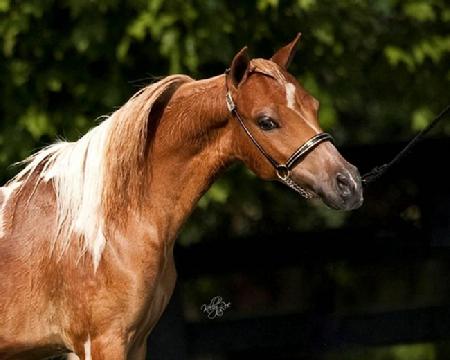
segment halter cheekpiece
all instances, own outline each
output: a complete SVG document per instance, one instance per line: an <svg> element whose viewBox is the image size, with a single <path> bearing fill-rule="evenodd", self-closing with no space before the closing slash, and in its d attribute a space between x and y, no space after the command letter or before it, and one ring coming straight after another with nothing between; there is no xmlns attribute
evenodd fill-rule
<svg viewBox="0 0 450 360"><path fill-rule="evenodd" d="M324 132L317 134L309 139L303 144L297 148L289 158L283 163L278 162L268 153L264 149L260 143L256 139L245 124L241 116L238 111L227 85L227 78L225 79L226 87L226 102L229 112L236 118L246 134L262 154L272 165L276 171L279 181L283 183L307 199L312 198L314 194L301 186L291 179L290 175L291 171L304 156L315 148L319 144L325 141L329 141L333 142L333 137L329 134ZM225 72L226 78L229 71L228 68Z"/></svg>

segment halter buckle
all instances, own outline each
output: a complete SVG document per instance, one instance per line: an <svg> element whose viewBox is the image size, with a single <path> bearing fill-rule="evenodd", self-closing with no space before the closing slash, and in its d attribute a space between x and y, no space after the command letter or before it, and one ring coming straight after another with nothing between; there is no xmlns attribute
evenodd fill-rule
<svg viewBox="0 0 450 360"><path fill-rule="evenodd" d="M289 168L285 165L278 165L276 168L276 172L279 179L283 181L285 181L289 178L290 172Z"/></svg>
<svg viewBox="0 0 450 360"><path fill-rule="evenodd" d="M232 113L235 111L236 107L236 106L232 98L230 91L229 90L226 94L226 102L229 112Z"/></svg>

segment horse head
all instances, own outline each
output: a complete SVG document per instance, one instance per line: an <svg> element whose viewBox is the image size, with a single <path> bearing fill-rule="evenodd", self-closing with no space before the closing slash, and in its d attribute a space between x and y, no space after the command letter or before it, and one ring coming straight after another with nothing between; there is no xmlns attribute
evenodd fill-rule
<svg viewBox="0 0 450 360"><path fill-rule="evenodd" d="M226 78L227 90L227 104L231 113L234 135L235 154L256 174L264 179L281 181L306 197L318 196L329 206L336 209L349 210L357 208L363 203L361 179L357 168L344 159L333 144L331 136L323 132L318 121L319 101L307 92L287 69L293 57L300 38L299 33L294 40L277 51L269 60L257 58L249 60L246 47L237 53L232 62Z"/></svg>

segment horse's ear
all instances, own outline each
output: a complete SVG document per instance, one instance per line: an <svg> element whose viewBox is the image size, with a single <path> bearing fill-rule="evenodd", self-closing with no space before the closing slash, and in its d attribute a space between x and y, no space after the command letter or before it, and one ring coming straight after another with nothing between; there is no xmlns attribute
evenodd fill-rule
<svg viewBox="0 0 450 360"><path fill-rule="evenodd" d="M285 69L287 69L293 58L295 54L301 35L301 33L297 33L297 34L293 41L281 48L272 56L270 60L277 64L281 67Z"/></svg>
<svg viewBox="0 0 450 360"><path fill-rule="evenodd" d="M236 87L243 81L247 72L248 66L250 61L248 55L246 46L240 50L234 57L231 64L230 71L230 77L233 85Z"/></svg>

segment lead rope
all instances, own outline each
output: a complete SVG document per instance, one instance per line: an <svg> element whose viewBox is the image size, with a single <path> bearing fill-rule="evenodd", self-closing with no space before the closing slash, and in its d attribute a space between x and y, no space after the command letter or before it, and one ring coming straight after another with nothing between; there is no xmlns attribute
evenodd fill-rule
<svg viewBox="0 0 450 360"><path fill-rule="evenodd" d="M430 130L436 126L438 122L444 118L450 111L450 105L447 105L447 107L439 113L433 121L410 140L406 146L389 162L375 167L370 171L362 176L362 182L366 186L380 178L383 175L392 167L409 154L414 146L416 146L425 136Z"/></svg>

